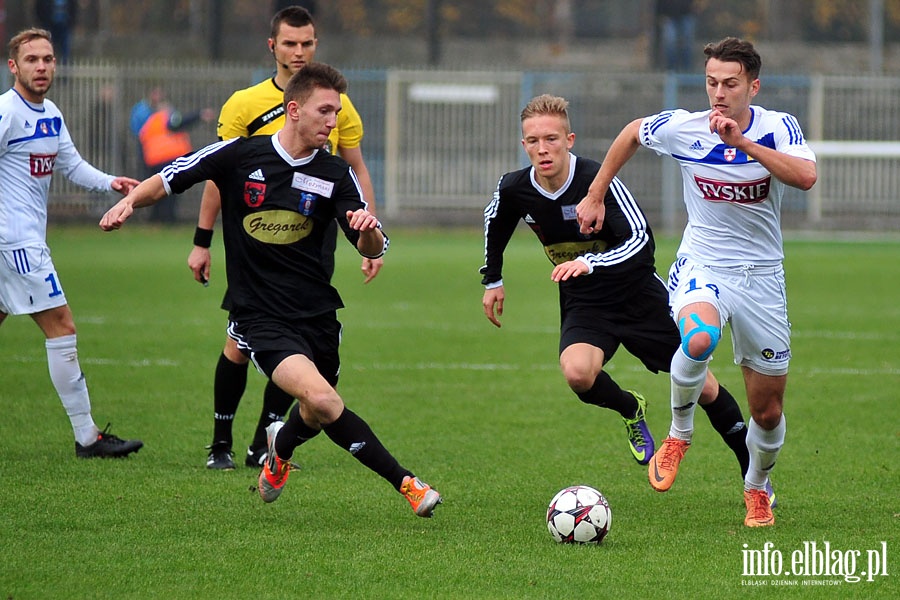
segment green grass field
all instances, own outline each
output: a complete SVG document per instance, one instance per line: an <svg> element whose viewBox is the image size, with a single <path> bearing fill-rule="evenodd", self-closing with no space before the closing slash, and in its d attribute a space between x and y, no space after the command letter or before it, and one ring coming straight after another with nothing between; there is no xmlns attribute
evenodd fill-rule
<svg viewBox="0 0 900 600"><path fill-rule="evenodd" d="M775 528L746 530L738 466L699 410L694 444L670 493L656 494L626 448L621 420L613 413L582 405L569 390L557 367L558 308L549 266L532 234L519 230L507 253L504 327L496 330L482 315L479 274L483 246L480 231L394 231L383 274L363 287L357 258L348 246L340 250L336 283L344 296L341 393L349 406L366 419L399 460L441 491L446 500L431 520L418 519L390 486L321 436L300 449L294 459L301 463L278 502L266 506L253 491L257 472L240 466L231 473L211 472L203 467L211 434L213 369L224 339L225 314L218 307L225 284L220 235L210 288L194 283L186 266L191 230L159 231L135 224L107 235L94 228L51 228L48 241L78 325L79 357L91 391L95 420L123 436L141 437L146 448L122 461L76 461L69 423L49 380L42 335L28 317L10 317L0 329L0 598L695 598L764 597L898 598L900 588L900 241L788 241L786 251L794 356L786 401L788 438L773 476L780 504ZM612 531L601 546L557 546L545 530L545 506L557 490L577 482L597 487L608 497L613 513ZM765 543L790 571L795 552L828 542L838 564L865 572L870 551L887 551L887 574L852 583L839 576L745 576L745 550L763 550ZM658 442L669 428L668 377L651 375L623 351L608 367L623 387L641 390L651 402L649 421ZM263 377L253 372L235 426L237 457L250 439L259 411ZM746 410L741 380L726 339L712 367ZM674 253L675 240L661 240L656 259L664 272Z"/></svg>

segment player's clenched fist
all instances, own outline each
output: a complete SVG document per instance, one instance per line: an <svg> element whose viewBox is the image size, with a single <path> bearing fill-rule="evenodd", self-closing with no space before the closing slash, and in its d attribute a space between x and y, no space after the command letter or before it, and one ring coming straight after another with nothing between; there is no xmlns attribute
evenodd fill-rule
<svg viewBox="0 0 900 600"><path fill-rule="evenodd" d="M359 209L355 211L347 211L346 216L351 229L359 231L370 231L376 229L378 224L378 220L375 216L364 209Z"/></svg>

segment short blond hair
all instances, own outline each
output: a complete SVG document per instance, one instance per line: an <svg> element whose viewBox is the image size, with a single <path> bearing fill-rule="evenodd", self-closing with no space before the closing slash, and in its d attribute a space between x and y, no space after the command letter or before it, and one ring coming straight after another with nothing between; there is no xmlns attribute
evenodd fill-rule
<svg viewBox="0 0 900 600"><path fill-rule="evenodd" d="M548 94L542 94L531 99L521 113L521 121L538 116L545 115L560 116L564 121L567 134L571 131L570 123L567 109L569 104L567 100L561 97Z"/></svg>

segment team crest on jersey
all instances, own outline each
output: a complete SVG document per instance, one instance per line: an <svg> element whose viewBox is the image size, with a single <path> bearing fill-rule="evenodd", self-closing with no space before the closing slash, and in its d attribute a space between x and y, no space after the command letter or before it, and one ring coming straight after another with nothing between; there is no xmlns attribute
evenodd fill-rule
<svg viewBox="0 0 900 600"><path fill-rule="evenodd" d="M244 200L247 206L251 208L257 208L264 202L266 186L264 183L250 182L245 182L244 191Z"/></svg>
<svg viewBox="0 0 900 600"><path fill-rule="evenodd" d="M317 196L311 193L301 191L299 205L299 212L305 216L309 216L314 211L316 204Z"/></svg>
<svg viewBox="0 0 900 600"><path fill-rule="evenodd" d="M724 151L724 159L728 162L732 162L736 158L737 152L735 148L726 148Z"/></svg>
<svg viewBox="0 0 900 600"><path fill-rule="evenodd" d="M59 124L56 118L44 118L38 120L37 125L38 131L41 137L59 136Z"/></svg>

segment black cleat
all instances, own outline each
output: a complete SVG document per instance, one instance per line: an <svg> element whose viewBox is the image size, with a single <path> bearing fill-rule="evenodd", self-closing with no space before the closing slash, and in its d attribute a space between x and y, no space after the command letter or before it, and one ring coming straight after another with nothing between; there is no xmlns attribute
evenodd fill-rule
<svg viewBox="0 0 900 600"><path fill-rule="evenodd" d="M206 465L208 469L227 470L234 470L235 466L232 458L233 454L230 444L226 442L215 442L206 448L210 450Z"/></svg>
<svg viewBox="0 0 900 600"><path fill-rule="evenodd" d="M77 458L121 458L137 451L143 447L143 442L139 440L124 440L109 432L110 425L109 422L103 430L99 433L96 441L90 445L84 446L75 441L75 450Z"/></svg>
<svg viewBox="0 0 900 600"><path fill-rule="evenodd" d="M248 447L245 461L246 467L258 468L262 468L264 465L267 458L267 447L263 447L255 449L251 447Z"/></svg>

